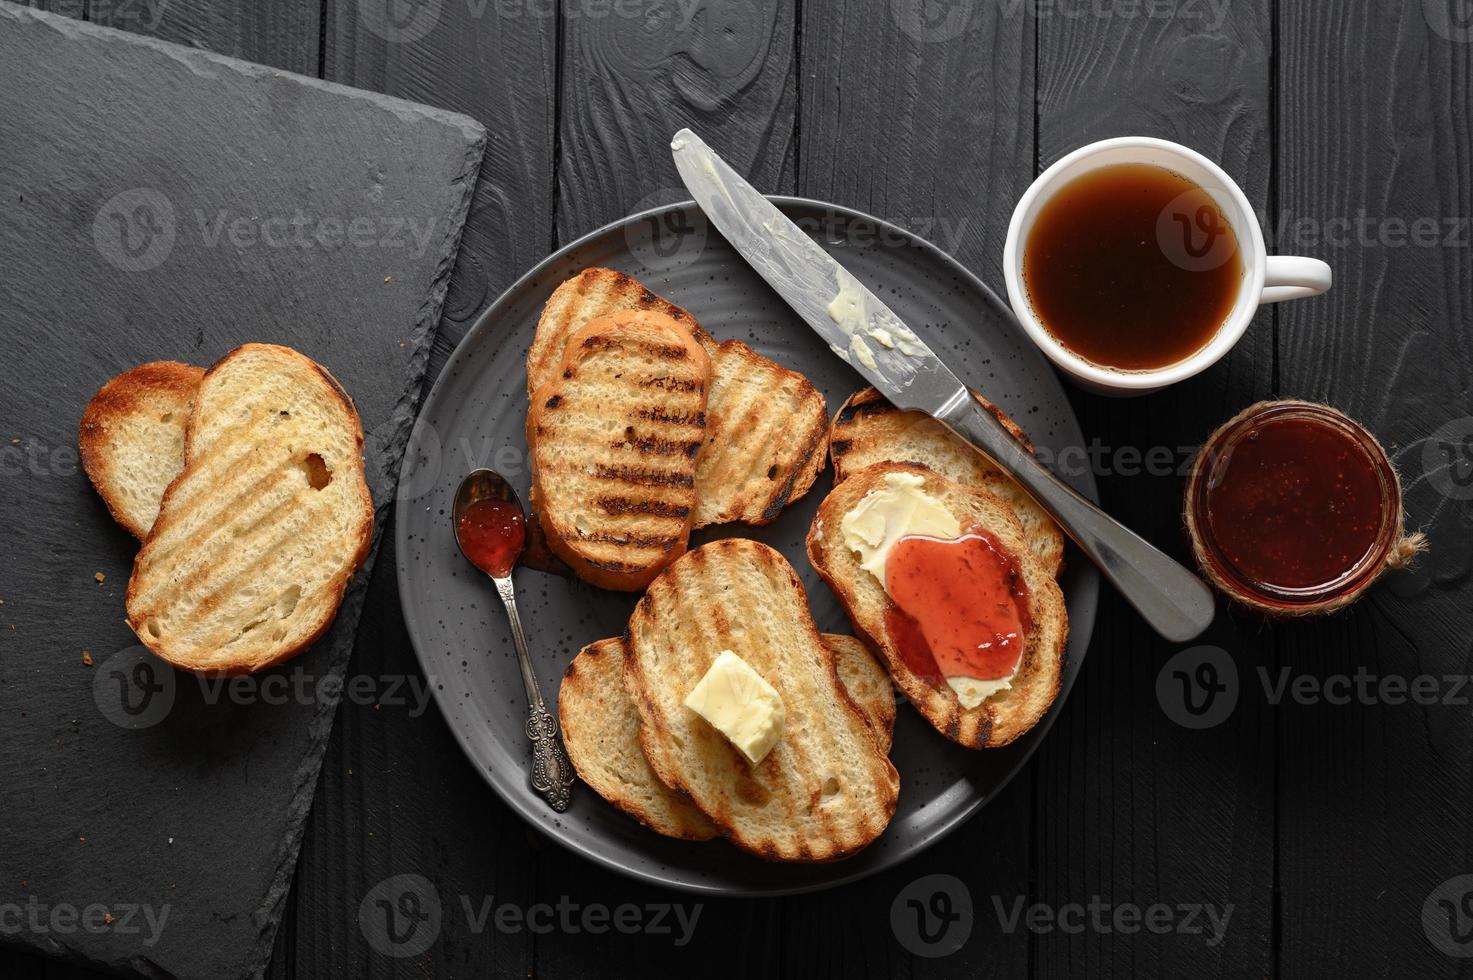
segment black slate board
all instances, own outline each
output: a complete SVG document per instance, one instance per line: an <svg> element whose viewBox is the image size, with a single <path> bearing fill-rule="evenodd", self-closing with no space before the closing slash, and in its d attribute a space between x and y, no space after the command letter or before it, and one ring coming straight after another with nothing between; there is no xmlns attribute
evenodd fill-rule
<svg viewBox="0 0 1473 980"><path fill-rule="evenodd" d="M123 622L123 591L137 543L115 526L76 465L76 426L86 400L106 378L145 360L171 358L206 365L244 341L288 343L329 367L354 397L365 423L370 485L381 508L387 503L484 147L485 131L469 118L0 4L0 60L6 85L0 108L0 329L5 351L0 378L0 540L7 542L0 580L0 943L144 974L240 976L265 968L332 720L370 570L359 573L333 629L315 650L271 674L279 680L229 689L162 672L152 708L132 717L119 712L135 641ZM386 697L394 679L373 677L347 697Z"/></svg>

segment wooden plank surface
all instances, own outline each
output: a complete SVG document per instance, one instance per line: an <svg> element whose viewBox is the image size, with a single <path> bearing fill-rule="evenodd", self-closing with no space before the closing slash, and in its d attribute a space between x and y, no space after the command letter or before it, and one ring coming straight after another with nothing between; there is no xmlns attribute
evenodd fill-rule
<svg viewBox="0 0 1473 980"><path fill-rule="evenodd" d="M471 113L493 132L432 370L495 293L556 244L637 208L684 197L663 148L670 131L693 124L762 187L824 197L879 213L932 239L996 285L1005 223L1031 172L1086 141L1133 131L1178 139L1220 160L1265 214L1270 247L1325 257L1336 269L1330 296L1261 314L1229 361L1176 391L1125 403L1074 395L1086 433L1107 449L1100 487L1110 510L1180 555L1177 474L1128 476L1132 449L1192 447L1237 408L1272 393L1326 399L1366 420L1395 453L1407 484L1410 521L1430 528L1438 547L1423 563L1335 622L1278 628L1229 613L1205 640L1235 662L1238 702L1226 722L1198 732L1174 723L1155 686L1174 648L1153 638L1118 600L1105 594L1092 652L1061 721L1028 771L964 830L891 874L822 896L758 903L706 903L692 948L613 935L521 938L471 930L455 912L429 955L399 959L374 952L357 920L358 906L382 880L423 873L445 900L645 902L664 898L534 839L468 769L435 708L342 704L272 975L314 977L339 966L362 974L563 976L666 968L699 960L714 974L1250 976L1457 974L1421 923L1423 905L1446 880L1473 869L1468 850L1470 722L1466 706L1269 704L1259 674L1467 675L1473 514L1454 482L1427 467L1473 413L1467 324L1473 301L1469 32L1436 2L1063 5L1040 0L875 5L764 0L662 6L663 21L549 15L547 5L406 4L385 15L352 0L261 4L90 0L92 19ZM1209 947L1201 935L1003 931L992 899L1020 896L1054 911L1098 897L1108 904L1195 903L1234 908L1224 942ZM969 945L948 959L919 960L894 940L888 904L923 873L954 873L969 882L976 920ZM374 576L353 672L423 682L399 620L390 552ZM1460 244L1412 245L1385 218L1463 222ZM1370 243L1322 239L1363 212L1371 216ZM32 0L33 5L82 17L85 0ZM37 977L68 970L10 956Z"/></svg>
<svg viewBox="0 0 1473 980"><path fill-rule="evenodd" d="M85 13L88 0L20 0L20 5L78 19L83 19Z"/></svg>
<svg viewBox="0 0 1473 980"><path fill-rule="evenodd" d="M567 16L564 25L561 69L557 217L558 241L564 242L633 211L689 198L675 171L668 147L672 135L683 126L695 127L739 171L764 190L780 193L792 188L796 93L794 0L732 0L728 2L657 5L613 4L605 16Z"/></svg>
<svg viewBox="0 0 1473 980"><path fill-rule="evenodd" d="M1038 900L1051 911L1103 902L1104 925L1040 934L1034 971L1037 976L1262 976L1272 972L1273 798L1272 720L1253 699L1242 698L1225 722L1200 731L1180 727L1157 696L1157 677L1181 648L1162 641L1112 592L1105 588L1091 652L1065 711L1034 764L1039 787L1037 860ZM1040 169L1080 145L1111 136L1135 134L1175 139L1220 161L1258 207L1267 207L1270 192L1272 36L1268 0L1224 5L1178 4L1083 8L1086 14L1071 18L1061 4L1038 13L1038 165ZM1109 512L1174 555L1189 561L1180 526L1181 460L1218 422L1271 391L1273 353L1271 313L1261 313L1228 359L1189 382L1141 399L1114 400L1075 392L1073 400L1088 439L1099 439L1101 501ZM1244 671L1272 657L1272 633L1237 615L1221 614L1213 628L1195 643L1225 650L1219 661ZM1161 935L1115 927L1114 909L1145 910L1159 903L1173 908L1172 927ZM1192 932L1177 906L1213 907L1231 917L1223 940ZM1149 471L1140 461L1155 447L1164 447L1173 463Z"/></svg>
<svg viewBox="0 0 1473 980"><path fill-rule="evenodd" d="M1431 677L1434 703L1418 704L1375 693L1335 705L1322 698L1285 698L1279 712L1282 973L1286 976L1344 974L1371 976L1462 976L1468 969L1438 943L1461 946L1473 921L1463 912L1469 881L1442 885L1473 870L1468 816L1473 778L1473 717L1456 678L1467 681L1473 632L1473 508L1440 443L1448 443L1465 479L1470 461L1463 437L1473 431L1473 358L1468 343L1473 301L1473 249L1468 226L1473 209L1473 120L1470 115L1473 37L1456 4L1317 4L1279 4L1281 249L1318 255L1333 264L1337 283L1325 299L1284 307L1279 345L1283 394L1328 401L1364 421L1395 454L1406 490L1409 523L1429 530L1434 548L1414 573L1397 576L1333 623L1283 629L1282 667L1318 683L1363 672L1374 680Z"/></svg>
<svg viewBox="0 0 1473 980"><path fill-rule="evenodd" d="M430 368L435 373L481 310L520 274L545 255L553 243L553 221L557 31L555 5L532 0L446 0L406 4L382 0L325 0L324 78L462 112L484 123L491 135Z"/></svg>
<svg viewBox="0 0 1473 980"><path fill-rule="evenodd" d="M318 75L321 5L316 0L132 0L85 0L87 19L98 24L232 56L314 77ZM54 11L74 15L73 10Z"/></svg>
<svg viewBox="0 0 1473 980"><path fill-rule="evenodd" d="M21 5L218 53L310 76L320 76L320 34L323 0L22 0Z"/></svg>
<svg viewBox="0 0 1473 980"><path fill-rule="evenodd" d="M803 4L798 194L866 210L931 240L999 289L1002 247L1012 204L1031 178L1034 141L1032 106L1034 47L1033 18L1010 16L1000 4L958 4L938 19L927 4L850 2ZM897 868L834 893L789 900L789 922L803 924L783 935L784 967L797 976L918 975L941 977L1016 977L1028 970L1030 944L1026 932L1005 930L993 910L993 899L1031 898L1029 856L1035 844L1033 767L1028 768L968 824L936 846ZM958 910L971 901L971 936L959 951L943 958L922 958L918 923L907 917L892 927L892 907L903 895L920 899L928 927L942 935L943 921L929 916L930 896L940 894ZM934 890L923 883L932 875L947 875Z"/></svg>

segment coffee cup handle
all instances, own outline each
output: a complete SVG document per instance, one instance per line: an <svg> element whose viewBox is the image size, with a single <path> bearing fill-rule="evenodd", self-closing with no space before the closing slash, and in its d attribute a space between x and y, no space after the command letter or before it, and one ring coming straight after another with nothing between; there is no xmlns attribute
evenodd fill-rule
<svg viewBox="0 0 1473 980"><path fill-rule="evenodd" d="M1332 286L1332 271L1330 266L1321 260L1300 256L1269 256L1266 261L1265 285L1261 294L1260 302L1264 304L1311 297L1324 293Z"/></svg>

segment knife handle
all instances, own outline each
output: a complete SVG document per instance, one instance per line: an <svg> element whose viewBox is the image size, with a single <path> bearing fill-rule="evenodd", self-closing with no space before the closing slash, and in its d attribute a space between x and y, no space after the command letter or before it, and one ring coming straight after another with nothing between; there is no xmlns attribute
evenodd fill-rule
<svg viewBox="0 0 1473 980"><path fill-rule="evenodd" d="M952 400L936 417L1013 477L1048 512L1155 631L1168 640L1182 643L1201 634L1212 622L1216 604L1207 586L1195 575L1072 489L1036 460L990 412L969 396Z"/></svg>

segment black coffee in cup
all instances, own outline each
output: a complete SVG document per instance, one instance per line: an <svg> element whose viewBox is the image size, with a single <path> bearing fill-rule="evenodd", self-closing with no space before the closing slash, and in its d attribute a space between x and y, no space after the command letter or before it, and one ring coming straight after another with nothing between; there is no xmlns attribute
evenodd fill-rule
<svg viewBox="0 0 1473 980"><path fill-rule="evenodd" d="M1125 371L1151 371L1183 361L1207 345L1232 314L1242 284L1243 263L1236 234L1212 196L1197 184L1168 169L1148 164L1127 163L1105 166L1081 175L1058 189L1041 208L1024 244L1022 274L1029 302L1043 327L1070 351L1102 367Z"/></svg>

